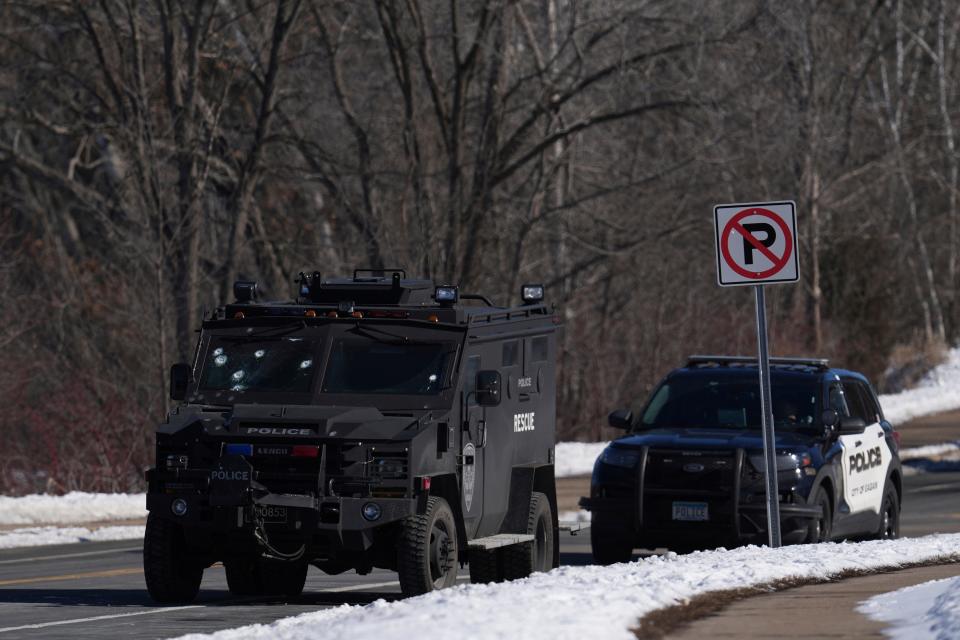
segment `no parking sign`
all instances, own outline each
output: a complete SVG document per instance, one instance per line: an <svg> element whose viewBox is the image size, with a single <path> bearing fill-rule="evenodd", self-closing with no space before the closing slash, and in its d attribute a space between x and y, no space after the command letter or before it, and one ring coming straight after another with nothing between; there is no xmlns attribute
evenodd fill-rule
<svg viewBox="0 0 960 640"><path fill-rule="evenodd" d="M714 209L718 283L722 286L731 286L794 282L799 279L795 205L792 201L717 205Z"/></svg>
<svg viewBox="0 0 960 640"><path fill-rule="evenodd" d="M714 211L718 285L723 286L755 285L761 419L764 449L764 473L766 489L768 541L771 547L779 547L781 543L779 492L777 475L776 444L772 405L764 288L764 284L794 282L799 279L798 251L795 203L791 201L716 205Z"/></svg>

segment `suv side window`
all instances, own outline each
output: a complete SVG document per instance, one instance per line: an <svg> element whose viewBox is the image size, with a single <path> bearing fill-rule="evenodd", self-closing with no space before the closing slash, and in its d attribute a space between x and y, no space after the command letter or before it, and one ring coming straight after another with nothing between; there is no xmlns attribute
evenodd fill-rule
<svg viewBox="0 0 960 640"><path fill-rule="evenodd" d="M856 386L866 411L866 419L869 424L879 421L881 416L881 411L876 399L870 388L862 382L858 382Z"/></svg>
<svg viewBox="0 0 960 640"><path fill-rule="evenodd" d="M838 382L830 385L829 394L829 408L835 410L840 417L848 417L851 415L844 392L843 388Z"/></svg>
<svg viewBox="0 0 960 640"><path fill-rule="evenodd" d="M863 401L862 394L859 388L859 383L851 380L845 380L843 383L844 395L846 398L851 417L858 417L863 419L869 424L874 421Z"/></svg>

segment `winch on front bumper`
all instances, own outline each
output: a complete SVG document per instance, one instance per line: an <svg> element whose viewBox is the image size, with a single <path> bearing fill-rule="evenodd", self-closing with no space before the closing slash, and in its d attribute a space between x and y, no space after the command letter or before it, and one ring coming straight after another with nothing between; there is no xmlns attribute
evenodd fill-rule
<svg viewBox="0 0 960 640"><path fill-rule="evenodd" d="M579 506L593 512L602 512L607 522L614 520L626 530L634 532L638 545L648 548L671 547L680 542L685 545L710 544L766 543L766 501L763 474L751 465L744 450L680 451L644 447L639 451L637 464L629 468L598 464L594 472L590 497L581 498ZM804 496L812 481L798 469L779 471L781 526L783 541L789 543L805 542L811 520L822 516L819 506L807 504Z"/></svg>

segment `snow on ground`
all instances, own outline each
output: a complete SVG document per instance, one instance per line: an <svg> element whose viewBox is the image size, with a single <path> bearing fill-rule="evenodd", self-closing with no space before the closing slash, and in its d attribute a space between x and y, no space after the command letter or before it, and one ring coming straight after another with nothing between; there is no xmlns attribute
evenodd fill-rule
<svg viewBox="0 0 960 640"><path fill-rule="evenodd" d="M960 347L949 350L946 361L928 372L916 387L896 394L881 395L879 399L886 418L896 426L914 418L954 410L960 408Z"/></svg>
<svg viewBox="0 0 960 640"><path fill-rule="evenodd" d="M895 394L880 395L879 399L885 416L895 427L914 418L935 414L960 408L960 346L950 350L946 361L932 370L919 382L917 387ZM556 477L562 477L591 474L596 459L608 443L561 442L556 444ZM960 450L960 446L956 442L942 445L902 450L901 459L934 457Z"/></svg>
<svg viewBox="0 0 960 640"><path fill-rule="evenodd" d="M42 495L30 495L22 497L14 497L0 496L0 525L31 525L87 523L100 521L145 518L147 514L145 494L116 494L72 492L62 496Z"/></svg>
<svg viewBox="0 0 960 640"><path fill-rule="evenodd" d="M555 477L565 477L591 474L594 463L608 443L604 442L557 442L555 449Z"/></svg>
<svg viewBox="0 0 960 640"><path fill-rule="evenodd" d="M365 606L347 605L284 619L265 625L253 625L207 635L193 634L184 639L248 640L263 639L294 640L320 639L373 640L405 639L422 635L425 628L443 630L444 639L524 637L528 640L580 640L591 637L634 639L630 630L641 616L660 608L684 602L689 598L712 591L762 585L785 579L828 579L850 570L875 570L928 561L960 558L960 533L899 540L791 546L773 550L754 546L679 555L671 553L613 566L567 566L512 582L483 585L463 585L391 603L381 599Z"/></svg>
<svg viewBox="0 0 960 640"><path fill-rule="evenodd" d="M903 449L898 452L902 461L925 458L923 459L960 459L960 443L956 442Z"/></svg>
<svg viewBox="0 0 960 640"><path fill-rule="evenodd" d="M861 603L857 610L870 618L890 625L883 633L894 640L953 640L960 637L960 577L932 581L875 596Z"/></svg>
<svg viewBox="0 0 960 640"><path fill-rule="evenodd" d="M90 529L83 527L62 527L48 526L46 527L31 527L0 531L0 549L6 549L18 547L29 547L90 542L99 542L119 540L143 540L145 526L107 526L94 529Z"/></svg>

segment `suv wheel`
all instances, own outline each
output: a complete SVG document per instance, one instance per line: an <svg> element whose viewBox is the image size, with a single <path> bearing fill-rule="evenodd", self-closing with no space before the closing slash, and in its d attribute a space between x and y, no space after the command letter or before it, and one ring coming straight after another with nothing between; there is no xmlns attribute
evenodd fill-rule
<svg viewBox="0 0 960 640"><path fill-rule="evenodd" d="M809 525L806 542L811 544L829 541L832 533L832 515L831 502L829 497L822 485L817 489L810 504L821 507L821 517L812 519Z"/></svg>
<svg viewBox="0 0 960 640"><path fill-rule="evenodd" d="M418 595L437 589L453 586L456 581L458 566L458 546L456 526L453 514L448 504L443 498L435 496L428 498L426 512L422 515L409 516L402 521L398 544L398 570L402 593L406 596Z"/></svg>
<svg viewBox="0 0 960 640"><path fill-rule="evenodd" d="M276 596L297 597L303 592L308 568L307 562L294 562L271 560L260 557L233 557L224 561L227 583L231 594L241 596Z"/></svg>
<svg viewBox="0 0 960 640"><path fill-rule="evenodd" d="M594 562L601 565L608 565L630 561L634 547L632 535L613 515L595 511L592 516L592 521L590 529L591 547Z"/></svg>
<svg viewBox="0 0 960 640"><path fill-rule="evenodd" d="M896 490L892 485L888 484L885 490L881 510L881 517L879 530L874 536L875 539L895 539L899 537L899 530L900 510L899 499Z"/></svg>
<svg viewBox="0 0 960 640"><path fill-rule="evenodd" d="M197 596L202 578L203 568L198 562L191 561L182 527L175 523L156 516L151 513L148 517L145 531L143 553L144 575L150 597L159 603L167 604L192 602Z"/></svg>
<svg viewBox="0 0 960 640"><path fill-rule="evenodd" d="M534 536L534 540L528 543L516 544L502 548L504 579L509 580L526 577L535 572L545 572L553 569L553 563L555 536L553 515L549 500L545 494L534 491L531 495L526 533Z"/></svg>

